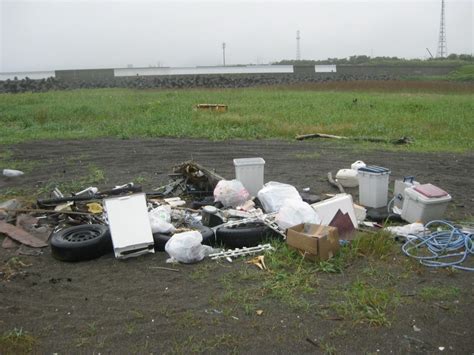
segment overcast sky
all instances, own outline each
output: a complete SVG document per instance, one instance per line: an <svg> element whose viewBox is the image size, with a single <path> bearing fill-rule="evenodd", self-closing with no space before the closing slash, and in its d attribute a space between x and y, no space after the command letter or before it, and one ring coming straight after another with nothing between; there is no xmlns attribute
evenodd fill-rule
<svg viewBox="0 0 474 355"><path fill-rule="evenodd" d="M294 1L181 1L139 0L135 1L83 0L62 1L58 0L0 0L0 52L0 72L66 69L126 67L130 63L135 67L220 65L222 61L222 42L226 42L226 64L259 64L286 59L294 59L296 55L296 31L300 30L301 59L325 59L329 57L345 57L356 54L375 56L396 56L410 58L426 58L428 47L435 56L440 23L441 0L375 0L369 1L343 0L298 2ZM447 47L449 53L473 53L474 0L446 0Z"/></svg>

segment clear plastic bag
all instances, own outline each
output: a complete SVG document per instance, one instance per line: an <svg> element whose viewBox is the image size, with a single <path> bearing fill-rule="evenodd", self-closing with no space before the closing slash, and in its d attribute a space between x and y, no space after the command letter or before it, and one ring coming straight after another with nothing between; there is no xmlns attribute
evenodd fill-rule
<svg viewBox="0 0 474 355"><path fill-rule="evenodd" d="M293 199L288 199L284 201L283 205L276 216L275 221L281 229L287 229L296 225L306 223L319 224L321 223L321 219L316 212L308 203L301 201Z"/></svg>
<svg viewBox="0 0 474 355"><path fill-rule="evenodd" d="M171 223L171 206L160 206L148 212L149 219L151 228L153 233L172 233L175 231L175 227Z"/></svg>
<svg viewBox="0 0 474 355"><path fill-rule="evenodd" d="M168 262L194 263L200 261L214 251L212 247L201 244L202 240L202 236L200 232L196 231L190 231L188 232L178 233L172 236L165 245L165 251L172 257L166 261Z"/></svg>
<svg viewBox="0 0 474 355"><path fill-rule="evenodd" d="M220 202L226 207L236 207L241 205L250 199L250 194L240 181L233 179L235 180L223 180L219 181L214 190L214 197L216 202Z"/></svg>
<svg viewBox="0 0 474 355"><path fill-rule="evenodd" d="M300 195L294 186L287 184L276 182L268 182L258 193L258 197L266 213L277 212L286 200L291 199L295 200L302 201L302 199Z"/></svg>

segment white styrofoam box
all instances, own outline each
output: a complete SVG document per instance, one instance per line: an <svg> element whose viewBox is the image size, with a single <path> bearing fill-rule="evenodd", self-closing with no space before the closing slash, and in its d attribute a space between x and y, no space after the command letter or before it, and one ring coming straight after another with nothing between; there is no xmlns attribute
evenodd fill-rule
<svg viewBox="0 0 474 355"><path fill-rule="evenodd" d="M428 197L415 190L415 186L405 189L405 198L401 215L402 219L411 223L420 222L424 224L430 221L443 218L444 213L448 204L451 200L451 196L449 194L439 197Z"/></svg>
<svg viewBox="0 0 474 355"><path fill-rule="evenodd" d="M350 194L338 194L331 198L312 204L311 206L316 212L321 219L321 225L329 225L339 210L343 213L348 213L354 227L354 228L358 228L358 224L354 208L352 197Z"/></svg>
<svg viewBox="0 0 474 355"><path fill-rule="evenodd" d="M356 170L350 169L342 169L337 172L337 173L335 177L338 182L344 187L357 187L359 183L358 182L358 173Z"/></svg>
<svg viewBox="0 0 474 355"><path fill-rule="evenodd" d="M148 253L154 253L154 241L149 219L145 195L143 192L137 194L114 197L104 199L104 203L107 214L112 241L116 258L124 259Z"/></svg>
<svg viewBox="0 0 474 355"><path fill-rule="evenodd" d="M381 167L373 166L368 166L359 168L358 172L359 186L359 203L364 206L367 207L377 208L386 206L388 201L388 190L390 170Z"/></svg>
<svg viewBox="0 0 474 355"><path fill-rule="evenodd" d="M258 158L244 158L234 159L233 161L235 168L235 173L236 179L240 181L249 192L253 196L257 196L258 191L263 188L264 182L264 168L265 162L263 158L256 157Z"/></svg>

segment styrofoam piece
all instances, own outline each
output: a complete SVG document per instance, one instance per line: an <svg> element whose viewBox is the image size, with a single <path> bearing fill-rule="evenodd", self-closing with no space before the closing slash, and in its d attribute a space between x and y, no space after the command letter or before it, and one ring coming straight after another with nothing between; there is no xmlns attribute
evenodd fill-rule
<svg viewBox="0 0 474 355"><path fill-rule="evenodd" d="M104 203L106 210L114 249L115 257L120 259L124 259L137 256L148 253L154 253L154 241L148 215L145 194L140 193L131 195L114 197L104 199Z"/></svg>
<svg viewBox="0 0 474 355"><path fill-rule="evenodd" d="M415 186L405 189L405 198L401 215L401 218L411 223L417 222L426 223L433 220L442 219L447 206L451 200L451 196L449 194L439 197L428 197L417 191Z"/></svg>
<svg viewBox="0 0 474 355"><path fill-rule="evenodd" d="M359 223L363 222L366 218L366 214L367 210L362 206L355 204L353 204L354 210L356 217L356 218Z"/></svg>
<svg viewBox="0 0 474 355"><path fill-rule="evenodd" d="M359 203L364 206L367 207L377 208L386 206L388 201L388 189L390 170L382 167L374 166L367 166L358 169L359 189Z"/></svg>
<svg viewBox="0 0 474 355"><path fill-rule="evenodd" d="M356 170L356 172L359 168L363 167L367 166L366 165L363 161L359 160L355 162L351 165L351 169Z"/></svg>
<svg viewBox="0 0 474 355"><path fill-rule="evenodd" d="M3 175L7 177L18 177L24 175L24 172L19 170L9 169L3 169Z"/></svg>
<svg viewBox="0 0 474 355"><path fill-rule="evenodd" d="M354 209L352 197L350 194L338 194L333 197L329 199L315 203L311 205L321 219L321 225L329 225L339 210L343 213L348 213L354 227L354 228L358 228L358 224L356 216Z"/></svg>
<svg viewBox="0 0 474 355"><path fill-rule="evenodd" d="M342 169L337 172L337 173L335 177L338 182L344 187L357 187L359 183L358 180L358 173L356 170L350 169Z"/></svg>
<svg viewBox="0 0 474 355"><path fill-rule="evenodd" d="M265 162L263 158L258 157L256 158L241 158L233 160L235 171L236 180L239 180L249 192L253 196L257 196L258 191L263 188L264 182L264 168Z"/></svg>

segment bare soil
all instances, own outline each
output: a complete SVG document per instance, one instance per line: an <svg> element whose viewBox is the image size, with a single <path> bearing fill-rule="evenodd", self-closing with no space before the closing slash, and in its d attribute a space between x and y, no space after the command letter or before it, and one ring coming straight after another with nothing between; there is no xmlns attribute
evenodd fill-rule
<svg viewBox="0 0 474 355"><path fill-rule="evenodd" d="M165 266L166 253L159 253L125 261L115 260L111 254L89 262L67 263L55 261L47 248L41 256L19 256L24 265L12 277L0 279L0 333L21 328L36 337L35 353L186 353L195 352L218 353L435 353L443 346L444 352L463 354L472 352L472 320L474 316L473 278L469 272L426 269L409 260L398 250L389 260L359 259L339 274L318 273L316 291L304 296L312 305L304 310L278 298L259 296L256 302L251 302L253 289L258 292L260 270L239 260L231 264L206 261L199 264L171 266L179 272L153 269L157 266ZM76 181L91 174L91 168L102 170L106 178L98 186L111 186L139 179L146 190L166 183L172 166L191 158L228 178L234 177L232 158L259 156L265 158L265 180L290 183L299 188L309 187L314 194L337 193L326 181L327 172L349 167L356 160L391 168L391 180L412 174L419 181L432 183L448 191L454 197L447 212L447 219L472 220L474 205L472 193L473 153L410 153L402 151L381 151L329 141L230 141L218 142L188 139L165 139L133 140L98 139L89 141L42 141L1 147L11 152L11 159L30 167L22 178L0 180L1 191L37 191L52 183ZM356 280L401 294L399 304L388 312L389 326L372 326L338 315L334 305ZM421 291L432 288L456 290L453 296L425 298ZM5 272L8 261L17 256L14 250L0 249L1 272ZM357 201L357 189L352 189L353 197ZM228 286L229 276L233 285L231 293ZM257 315L256 309L264 310L262 315ZM247 299L238 292L246 292Z"/></svg>

